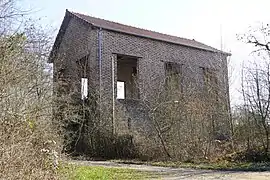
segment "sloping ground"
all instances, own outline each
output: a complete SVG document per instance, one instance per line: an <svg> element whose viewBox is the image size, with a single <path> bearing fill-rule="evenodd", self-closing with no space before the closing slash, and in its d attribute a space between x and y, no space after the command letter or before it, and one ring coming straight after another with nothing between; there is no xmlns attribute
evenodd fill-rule
<svg viewBox="0 0 270 180"><path fill-rule="evenodd" d="M179 168L161 167L146 165L124 164L112 162L104 161L73 161L70 163L80 165L95 166L110 167L125 168L134 169L142 171L147 171L160 177L159 179L172 180L176 180L181 179L186 180L190 179L195 180L212 180L216 179L221 180L266 180L270 179L270 172L252 172L230 171L221 171L203 170L199 169ZM152 179L157 179L157 177L156 177Z"/></svg>

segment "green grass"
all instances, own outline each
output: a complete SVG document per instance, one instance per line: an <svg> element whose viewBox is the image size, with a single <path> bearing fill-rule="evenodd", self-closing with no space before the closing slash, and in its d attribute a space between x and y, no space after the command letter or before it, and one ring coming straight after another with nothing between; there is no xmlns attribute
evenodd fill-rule
<svg viewBox="0 0 270 180"><path fill-rule="evenodd" d="M62 167L60 171L67 179L72 180L141 180L153 177L149 172L144 172L131 169L117 168L112 168L93 166L82 166L68 165L63 168Z"/></svg>
<svg viewBox="0 0 270 180"><path fill-rule="evenodd" d="M59 170L60 174L66 179L71 180L140 180L152 178L157 179L161 177L150 172L140 171L132 169L122 168L103 167L97 166L87 166L71 165L63 164ZM150 162L134 161L114 160L114 162L129 164L142 164L158 166L166 167L189 168L202 169L230 171L270 171L270 163L234 163L226 161L222 161L217 163L203 162L205 163L189 163L166 161L168 162Z"/></svg>

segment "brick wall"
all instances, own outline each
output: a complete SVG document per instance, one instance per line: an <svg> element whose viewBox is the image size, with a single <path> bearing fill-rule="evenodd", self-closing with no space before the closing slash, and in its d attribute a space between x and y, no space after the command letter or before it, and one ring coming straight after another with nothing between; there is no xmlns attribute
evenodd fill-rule
<svg viewBox="0 0 270 180"><path fill-rule="evenodd" d="M89 75L90 91L99 92L99 83L101 83L100 102L109 114L112 114L113 92L112 78L115 80L114 88L116 88L116 76L112 77L112 65L114 68L114 74L117 74L116 54L128 55L138 57L138 72L140 95L141 98L151 99L154 91L163 88L163 81L165 77L164 62L175 62L183 65L183 73L184 77L183 82L184 85L183 92L193 91L200 92L198 82L202 80L200 69L202 67L213 69L217 72L219 87L219 94L223 94L223 98L220 103L224 104L226 110L229 101L228 90L227 62L226 55L184 46L164 42L111 31L102 29L100 34L101 48L101 57L99 57L99 49L98 45L99 41L98 34L100 29L92 27L81 20L73 17L70 21L61 44L59 52L59 59L54 61L54 70L55 74L62 65L67 70L65 75L69 78L69 87L72 91L76 90L78 95L80 90L78 83L80 79L76 74L76 61L84 56L89 55ZM112 124L111 117L106 117L109 128ZM101 79L99 79L99 60L101 60Z"/></svg>
<svg viewBox="0 0 270 180"><path fill-rule="evenodd" d="M220 103L223 104L223 108L227 109L228 97L228 84L226 55L224 55L202 50L154 40L111 31L103 30L102 32L103 36L102 57L102 85L103 89L102 96L112 102L112 88L111 81L112 83L111 68L112 54L121 54L139 57L138 64L138 75L139 81L140 97L149 100L153 99L152 94L153 95L155 91L159 90L164 87L163 81L165 77L164 62L175 62L183 65L183 77L184 75L183 84L183 93L192 91L195 94L201 92L200 86L203 74L201 71L201 67L213 69L217 74L219 86L219 92L222 96Z"/></svg>

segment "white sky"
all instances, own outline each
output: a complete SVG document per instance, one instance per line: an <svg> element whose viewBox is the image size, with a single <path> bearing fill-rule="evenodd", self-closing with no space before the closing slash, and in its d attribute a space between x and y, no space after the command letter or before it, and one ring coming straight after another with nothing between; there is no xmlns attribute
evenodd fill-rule
<svg viewBox="0 0 270 180"><path fill-rule="evenodd" d="M179 0L75 0L48 0L44 1L24 0L28 5L23 5L38 11L35 15L37 17L42 17L42 23L49 25L58 30L62 20L66 9L126 24L159 32L178 36L197 40L219 49L221 48L221 35L222 33L223 50L233 53L230 59L233 75L231 87L232 104L236 103L239 95L237 91L239 83L237 79L240 75L240 66L243 60L248 60L252 49L248 46L237 40L236 35L246 32L249 26L253 26L257 23L262 22L267 23L270 19L269 9L270 5L270 0Z"/></svg>

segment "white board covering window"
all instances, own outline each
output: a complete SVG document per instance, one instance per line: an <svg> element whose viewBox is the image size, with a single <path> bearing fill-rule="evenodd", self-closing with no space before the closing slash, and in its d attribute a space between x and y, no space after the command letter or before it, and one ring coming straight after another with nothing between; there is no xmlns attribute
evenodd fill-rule
<svg viewBox="0 0 270 180"><path fill-rule="evenodd" d="M88 79L86 78L81 78L81 99L83 100L88 98Z"/></svg>
<svg viewBox="0 0 270 180"><path fill-rule="evenodd" d="M117 81L117 99L125 99L125 82L121 81Z"/></svg>

